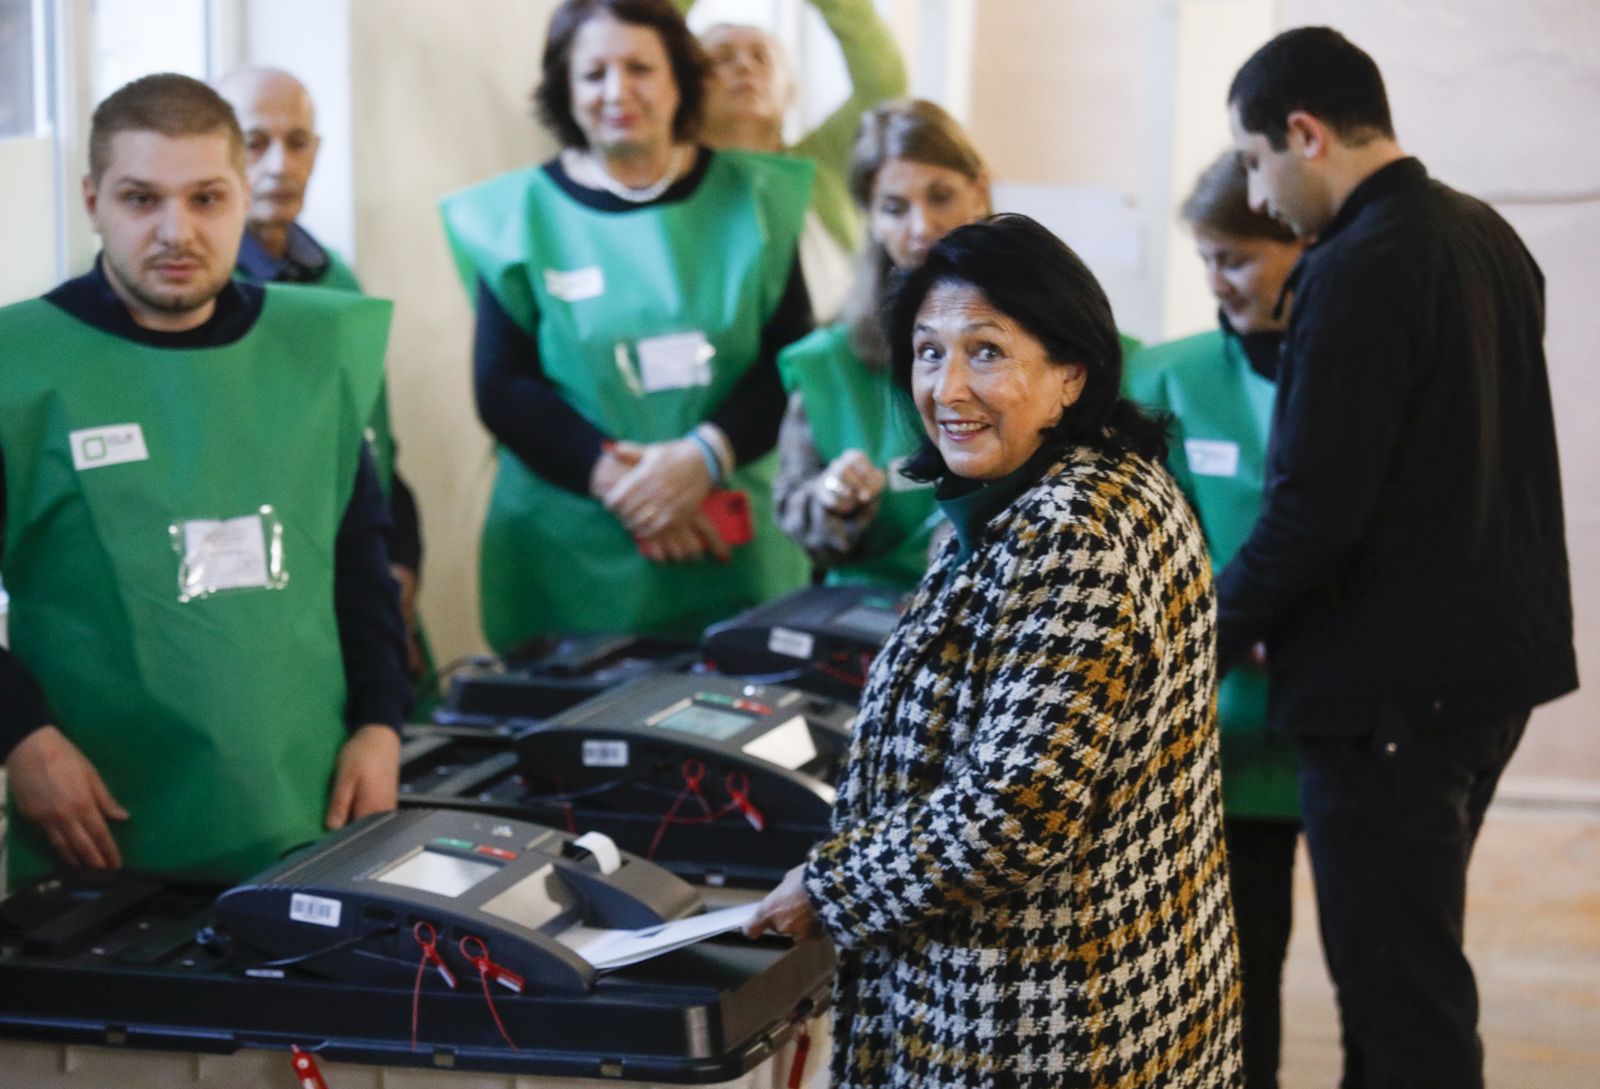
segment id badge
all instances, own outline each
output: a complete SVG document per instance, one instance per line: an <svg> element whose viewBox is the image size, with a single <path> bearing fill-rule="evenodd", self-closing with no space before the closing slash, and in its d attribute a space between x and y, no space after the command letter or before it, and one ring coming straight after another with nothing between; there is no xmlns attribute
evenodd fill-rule
<svg viewBox="0 0 1600 1089"><path fill-rule="evenodd" d="M250 514L228 519L192 519L175 522L169 528L170 539L178 558L178 601L187 602L225 592L282 589L290 579L283 560L283 523L269 504Z"/></svg>
<svg viewBox="0 0 1600 1089"><path fill-rule="evenodd" d="M641 387L645 393L710 385L712 376L711 363L715 351L702 331L692 331L642 339L636 342Z"/></svg>

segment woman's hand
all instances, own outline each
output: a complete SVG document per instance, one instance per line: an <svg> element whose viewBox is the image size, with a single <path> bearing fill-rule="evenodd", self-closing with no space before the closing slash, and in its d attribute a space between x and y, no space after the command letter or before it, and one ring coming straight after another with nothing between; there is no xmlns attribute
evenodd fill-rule
<svg viewBox="0 0 1600 1089"><path fill-rule="evenodd" d="M886 474L875 466L863 451L853 448L845 451L832 461L817 479L815 485L820 503L834 515L848 516L871 504L881 495L887 484Z"/></svg>
<svg viewBox="0 0 1600 1089"><path fill-rule="evenodd" d="M731 549L722 539L705 513L696 506L686 518L672 524L656 535L640 539L640 549L647 559L659 563L681 563L699 559L709 552L720 562L728 562L731 558Z"/></svg>
<svg viewBox="0 0 1600 1089"><path fill-rule="evenodd" d="M698 444L689 438L642 446L642 454L631 468L601 496L603 503L636 538L645 539L654 537L673 525L687 520L711 489L711 476Z"/></svg>
<svg viewBox="0 0 1600 1089"><path fill-rule="evenodd" d="M744 936L756 940L768 929L800 939L820 938L825 934L815 911L803 883L804 864L790 870L777 887L758 904L755 913L744 927Z"/></svg>
<svg viewBox="0 0 1600 1089"><path fill-rule="evenodd" d="M646 451L643 445L630 442L620 441L607 443L592 469L588 487L592 497L603 501L606 494L632 469L638 464Z"/></svg>

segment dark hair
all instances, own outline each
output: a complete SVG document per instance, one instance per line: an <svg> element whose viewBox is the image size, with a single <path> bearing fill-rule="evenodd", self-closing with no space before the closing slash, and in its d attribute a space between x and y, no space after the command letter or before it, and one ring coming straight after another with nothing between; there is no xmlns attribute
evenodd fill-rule
<svg viewBox="0 0 1600 1089"><path fill-rule="evenodd" d="M899 159L954 170L975 183L986 171L983 159L957 120L935 102L919 99L899 99L875 106L864 112L851 155L848 183L852 195L859 206L869 211L877 175L886 164ZM851 347L864 362L879 367L886 365L890 354L881 323L882 303L887 294L894 266L885 249L869 232L857 264L854 289L845 299L841 319L848 328Z"/></svg>
<svg viewBox="0 0 1600 1089"><path fill-rule="evenodd" d="M699 132L704 102L704 81L708 66L703 50L670 0L566 0L552 16L543 53L541 82L533 93L536 116L565 147L585 147L588 140L572 116L571 93L571 53L577 33L591 19L601 16L654 30L662 42L681 99L673 123L673 135L680 140L693 140Z"/></svg>
<svg viewBox="0 0 1600 1089"><path fill-rule="evenodd" d="M1263 134L1273 149L1281 151L1287 147L1287 116L1292 112L1305 111L1324 123L1346 143L1359 147L1375 136L1393 138L1394 132L1382 76L1372 57L1329 27L1301 27L1281 33L1256 51L1235 75L1228 93L1228 103L1236 107L1244 131Z"/></svg>
<svg viewBox="0 0 1600 1089"><path fill-rule="evenodd" d="M121 132L154 132L170 138L219 134L227 136L232 163L244 174L245 166L245 142L234 111L225 99L204 82L175 73L159 73L136 79L109 95L93 112L89 137L89 175L97 184L110 164L112 139Z"/></svg>
<svg viewBox="0 0 1600 1089"><path fill-rule="evenodd" d="M1121 396L1123 357L1119 335L1108 298L1087 266L1067 245L1033 219L1019 214L1002 214L954 230L933 246L922 266L904 273L895 287L886 316L886 331L891 347L891 375L896 386L909 396L914 355L913 339L916 316L929 292L938 284L965 284L981 292L992 306L1016 322L1041 343L1053 364L1083 364L1086 373L1082 393L1044 437L1043 446L1060 449L1077 443L1105 449L1129 449L1153 459L1165 456L1166 427ZM906 467L906 475L933 480L948 471L934 444L927 441Z"/></svg>
<svg viewBox="0 0 1600 1089"><path fill-rule="evenodd" d="M1248 199L1248 179L1237 154L1229 151L1220 156L1202 172L1180 210L1181 218L1192 227L1223 235L1246 238L1258 238L1288 244L1296 241L1294 232L1274 218L1251 209Z"/></svg>

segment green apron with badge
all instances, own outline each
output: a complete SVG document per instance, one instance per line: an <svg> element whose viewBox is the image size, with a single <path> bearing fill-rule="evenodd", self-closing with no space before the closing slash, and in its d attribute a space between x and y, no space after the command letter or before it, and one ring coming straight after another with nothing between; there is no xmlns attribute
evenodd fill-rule
<svg viewBox="0 0 1600 1089"><path fill-rule="evenodd" d="M828 570L826 581L831 585L869 583L912 589L927 571L932 530L942 518L934 500L932 484L909 480L899 471L904 461L918 450L924 440L908 411L901 410L887 368L869 368L850 347L848 326L841 324L815 331L779 354L779 365L787 392L800 392L815 446L825 465L849 449L860 449L889 479L876 516L864 532L853 558Z"/></svg>
<svg viewBox="0 0 1600 1089"><path fill-rule="evenodd" d="M480 277L511 318L537 339L543 371L565 400L596 427L619 439L648 443L678 439L714 412L759 357L763 326L775 312L789 277L807 204L811 167L803 162L742 152L717 152L693 194L683 200L606 213L575 202L541 167L512 172L446 199L442 208L447 233L469 293ZM707 625L807 582L807 558L775 525L770 495L775 453L736 469L727 486L748 493L755 539L734 549L731 563L654 564L643 557L627 530L595 499L550 484L502 447L482 541L480 578L485 636L501 653L540 633L602 630L695 637Z"/></svg>
<svg viewBox="0 0 1600 1089"><path fill-rule="evenodd" d="M386 496L390 495L394 476L395 450L386 380L380 392L367 431L367 437L374 464ZM435 660L425 628L419 614L415 620L414 638L421 660L421 670L416 679L412 715L415 720L427 719L440 700L439 684ZM323 246L328 263L321 278L313 282L311 286L364 294L364 290L354 272L333 249Z"/></svg>
<svg viewBox="0 0 1600 1089"><path fill-rule="evenodd" d="M11 596L11 649L39 681L59 728L92 762L132 819L110 823L126 866L245 877L320 834L337 753L345 739L346 684L333 602L335 538L351 495L365 427L381 383L390 304L302 287L271 287L255 326L234 345L186 350L152 348L97 330L41 299L0 310L0 443L8 488L2 574ZM12 812L9 872L13 884L55 868L56 860L38 829Z"/></svg>
<svg viewBox="0 0 1600 1089"><path fill-rule="evenodd" d="M1237 339L1216 330L1138 352L1127 369L1127 395L1148 408L1172 413L1176 422L1167 465L1197 511L1216 568L1220 570L1244 543L1261 507L1267 442L1276 385L1254 371ZM1246 661L1234 667L1218 685L1218 711L1222 752L1224 807L1228 817L1298 819L1295 749L1288 738L1269 732L1266 723L1267 676Z"/></svg>

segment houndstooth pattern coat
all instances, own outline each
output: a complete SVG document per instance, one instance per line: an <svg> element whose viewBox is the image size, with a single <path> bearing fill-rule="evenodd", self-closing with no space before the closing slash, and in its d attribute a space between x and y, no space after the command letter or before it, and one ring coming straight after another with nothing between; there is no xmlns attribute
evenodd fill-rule
<svg viewBox="0 0 1600 1089"><path fill-rule="evenodd" d="M1141 456L1080 447L1066 452L1042 480L991 521L974 555L957 564L957 541L947 541L872 669L833 815L834 837L815 848L804 873L809 896L841 954L835 996L834 1086L1018 1086L1216 1089L1238 1086L1238 978L1221 825L1218 753L1214 716L1214 612L1209 561L1197 523L1166 470Z"/></svg>

